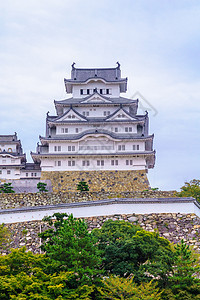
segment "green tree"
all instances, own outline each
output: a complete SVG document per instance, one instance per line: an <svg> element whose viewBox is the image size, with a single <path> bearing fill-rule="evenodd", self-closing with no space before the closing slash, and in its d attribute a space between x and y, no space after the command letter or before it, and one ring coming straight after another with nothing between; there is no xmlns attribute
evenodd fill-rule
<svg viewBox="0 0 200 300"><path fill-rule="evenodd" d="M188 245L187 246L182 239L181 242L175 246L174 259L174 264L173 269L172 276L170 276L169 286L175 296L175 299L200 299L200 269L199 262L190 249Z"/></svg>
<svg viewBox="0 0 200 300"><path fill-rule="evenodd" d="M162 292L160 292L155 283L151 282L147 283L142 283L141 285L137 285L137 284L133 282L133 277L132 279L126 278L122 278L115 276L111 276L109 277L104 279L103 282L103 287L102 287L98 289L102 297L101 299L124 300L128 299L135 300L141 299L144 300L160 300Z"/></svg>
<svg viewBox="0 0 200 300"><path fill-rule="evenodd" d="M46 189L47 185L47 184L42 182L38 182L37 187L37 188L39 191L40 192L48 192L47 187Z"/></svg>
<svg viewBox="0 0 200 300"><path fill-rule="evenodd" d="M71 215L55 213L52 217L47 217L43 220L47 221L51 228L41 233L40 236L42 239L42 250L46 252L46 256L50 258L51 262L48 266L50 273L54 272L67 271L72 271L79 275L80 281L86 283L91 283L95 277L97 277L99 273L99 268L101 261L98 250L96 244L96 240L92 234L88 232L87 225L85 221L80 219L76 219ZM54 216L56 218L54 223L53 220Z"/></svg>
<svg viewBox="0 0 200 300"><path fill-rule="evenodd" d="M46 266L49 262L49 258L43 254L35 255L29 251L27 253L25 248L20 249L11 250L11 253L5 256L0 256L0 298L5 300L10 299L42 299L47 300L51 299L55 300L56 299L91 299L89 295L93 292L93 286L85 284L76 286L79 279L78 275L73 272L57 272L50 274L45 273Z"/></svg>
<svg viewBox="0 0 200 300"><path fill-rule="evenodd" d="M172 271L173 253L169 241L159 236L157 232L148 232L125 221L116 221L108 220L103 224L102 228L93 230L93 234L97 237L99 241L98 245L101 252L105 274L114 274L123 277L127 277L133 274L135 282L140 283L144 281L149 281L154 278L159 278L161 286L166 286L168 279L168 274Z"/></svg>
<svg viewBox="0 0 200 300"><path fill-rule="evenodd" d="M0 194L1 192L4 193L15 193L15 191L14 191L11 183L4 183L0 188Z"/></svg>
<svg viewBox="0 0 200 300"><path fill-rule="evenodd" d="M80 192L89 191L89 189L88 184L84 181L80 181L77 186L77 190L82 191Z"/></svg>
<svg viewBox="0 0 200 300"><path fill-rule="evenodd" d="M194 180L188 181L190 182L185 182L185 185L180 188L181 190L181 192L177 194L181 197L193 197L198 201L200 202L200 180L192 179Z"/></svg>

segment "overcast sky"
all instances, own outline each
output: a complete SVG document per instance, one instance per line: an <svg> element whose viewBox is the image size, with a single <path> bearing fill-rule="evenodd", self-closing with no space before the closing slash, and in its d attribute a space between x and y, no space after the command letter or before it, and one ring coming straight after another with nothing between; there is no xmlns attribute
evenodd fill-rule
<svg viewBox="0 0 200 300"><path fill-rule="evenodd" d="M149 178L152 187L157 187L163 190L179 189L185 182L194 178L199 179L200 155L200 17L200 1L186 0L143 0L103 0L99 1L79 0L7 0L0 3L0 134L12 134L16 131L23 144L24 151L28 154L31 150L34 151L40 135L44 135L46 112L55 115L53 100L59 100L67 98L64 88L63 78L70 78L71 66L72 62L76 62L76 67L115 67L118 60L121 64L122 76L128 78L128 91L125 97L131 97L137 93L141 102L140 113L147 109L150 115L150 133L155 133L154 146L156 153L156 164L154 169L149 171Z"/></svg>

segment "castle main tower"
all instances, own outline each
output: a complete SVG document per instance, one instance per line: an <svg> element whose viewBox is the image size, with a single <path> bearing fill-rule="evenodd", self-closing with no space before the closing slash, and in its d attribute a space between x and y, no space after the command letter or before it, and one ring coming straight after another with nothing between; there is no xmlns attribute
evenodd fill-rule
<svg viewBox="0 0 200 300"><path fill-rule="evenodd" d="M102 190L109 191L113 190L121 191L142 190L148 188L149 184L146 175L147 170L154 167L155 159L155 151L153 151L153 135L149 135L148 122L149 124L148 112L144 115L137 115L138 101L120 96L127 91L127 78L122 78L119 62L116 68L110 68L84 69L76 68L73 62L70 79L64 79L67 94L72 94L72 97L59 101L55 101L56 116L47 115L46 122L46 136L40 136L41 144L37 146L36 153L31 153L34 162L40 163L42 174L41 179L51 179L53 185L54 191L75 191L77 183L82 180L87 181L91 191L98 191Z"/></svg>

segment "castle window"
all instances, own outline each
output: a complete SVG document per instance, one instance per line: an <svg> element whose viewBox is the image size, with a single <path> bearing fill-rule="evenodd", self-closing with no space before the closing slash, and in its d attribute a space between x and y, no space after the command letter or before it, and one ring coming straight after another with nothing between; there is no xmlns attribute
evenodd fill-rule
<svg viewBox="0 0 200 300"><path fill-rule="evenodd" d="M68 133L68 128L61 128L61 133Z"/></svg>
<svg viewBox="0 0 200 300"><path fill-rule="evenodd" d="M75 132L78 133L79 132L79 128L75 128Z"/></svg>
<svg viewBox="0 0 200 300"><path fill-rule="evenodd" d="M138 145L133 145L133 150L139 150L140 148L140 146Z"/></svg>
<svg viewBox="0 0 200 300"><path fill-rule="evenodd" d="M61 161L55 161L55 166L61 166ZM32 174L32 176L33 176L33 175Z"/></svg>
<svg viewBox="0 0 200 300"><path fill-rule="evenodd" d="M68 151L71 151L71 146L68 146Z"/></svg>
<svg viewBox="0 0 200 300"><path fill-rule="evenodd" d="M87 94L90 94L90 90L88 88L87 90Z"/></svg>
<svg viewBox="0 0 200 300"><path fill-rule="evenodd" d="M68 166L75 166L75 161L68 161Z"/></svg>
<svg viewBox="0 0 200 300"><path fill-rule="evenodd" d="M88 160L83 160L82 162L82 166L89 166L90 165L90 161Z"/></svg>
<svg viewBox="0 0 200 300"><path fill-rule="evenodd" d="M126 165L130 165L128 164L132 165L132 160L126 160Z"/></svg>
<svg viewBox="0 0 200 300"><path fill-rule="evenodd" d="M8 148L8 152L12 152L12 148Z"/></svg>
<svg viewBox="0 0 200 300"><path fill-rule="evenodd" d="M104 160L97 160L97 166L104 166Z"/></svg>
<svg viewBox="0 0 200 300"><path fill-rule="evenodd" d="M100 94L103 94L103 89L100 89Z"/></svg>
<svg viewBox="0 0 200 300"><path fill-rule="evenodd" d="M106 94L109 94L109 89L106 89Z"/></svg>
<svg viewBox="0 0 200 300"><path fill-rule="evenodd" d="M121 151L125 150L125 145L118 145L118 150Z"/></svg>
<svg viewBox="0 0 200 300"><path fill-rule="evenodd" d="M0 174L2 174L2 170L0 170Z"/></svg>
<svg viewBox="0 0 200 300"><path fill-rule="evenodd" d="M37 177L37 173L33 174L36 176L34 177Z"/></svg>
<svg viewBox="0 0 200 300"><path fill-rule="evenodd" d="M72 151L75 151L75 146L72 146Z"/></svg>
<svg viewBox="0 0 200 300"><path fill-rule="evenodd" d="M11 174L11 171L9 170L7 170L7 174Z"/></svg>
<svg viewBox="0 0 200 300"><path fill-rule="evenodd" d="M58 146L58 151L61 151L61 146Z"/></svg>
<svg viewBox="0 0 200 300"><path fill-rule="evenodd" d="M80 94L83 95L83 89L80 89Z"/></svg>
<svg viewBox="0 0 200 300"><path fill-rule="evenodd" d="M112 166L117 165L118 165L118 160L111 160L111 164Z"/></svg>
<svg viewBox="0 0 200 300"><path fill-rule="evenodd" d="M31 177L33 177L34 173L31 173Z"/></svg>
<svg viewBox="0 0 200 300"><path fill-rule="evenodd" d="M26 173L26 177L28 177L28 173Z"/></svg>
<svg viewBox="0 0 200 300"><path fill-rule="evenodd" d="M115 132L118 132L118 128L115 128Z"/></svg>
<svg viewBox="0 0 200 300"><path fill-rule="evenodd" d="M125 127L125 132L132 132L132 127Z"/></svg>

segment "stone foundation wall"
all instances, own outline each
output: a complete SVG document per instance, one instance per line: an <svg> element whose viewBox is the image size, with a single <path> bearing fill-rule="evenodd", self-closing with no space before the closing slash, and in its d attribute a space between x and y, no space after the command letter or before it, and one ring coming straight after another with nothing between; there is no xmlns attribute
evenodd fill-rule
<svg viewBox="0 0 200 300"><path fill-rule="evenodd" d="M41 176L41 180L51 180L53 191L56 192L62 191L64 192L68 191L75 192L77 189L77 184L82 180L86 181L88 185L91 192L95 191L104 191L108 192L111 191L115 192L130 191L141 191L149 188L149 183L145 170L131 170L129 171L62 171L42 172Z"/></svg>
<svg viewBox="0 0 200 300"><path fill-rule="evenodd" d="M92 230L94 228L100 228L105 221L109 219L116 220L125 220L134 224L140 225L144 229L151 232L155 230L158 230L161 236L168 239L170 241L176 243L182 239L188 244L193 246L196 251L200 252L200 218L193 214L182 214L145 214L143 215L139 214L119 215L105 216L85 218L86 222L87 220L89 230ZM35 253L40 253L40 249L39 247L41 242L39 236L38 238L38 233L47 229L47 225L43 222L39 221L32 221L28 222L10 224L6 225L11 232L11 239L10 248L18 248L24 246ZM3 253L8 253L8 251L4 250Z"/></svg>
<svg viewBox="0 0 200 300"><path fill-rule="evenodd" d="M118 198L162 198L177 197L177 191L155 191L149 190L143 191L122 192L118 191L114 192L82 192L84 193L78 192L72 192L38 193L27 193L11 194L13 193L7 194L0 194L0 208L5 209L35 206L50 205L55 205L61 203L65 203L80 202L101 200L105 199Z"/></svg>

